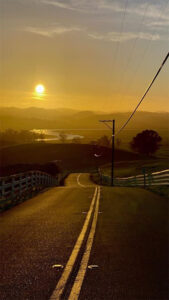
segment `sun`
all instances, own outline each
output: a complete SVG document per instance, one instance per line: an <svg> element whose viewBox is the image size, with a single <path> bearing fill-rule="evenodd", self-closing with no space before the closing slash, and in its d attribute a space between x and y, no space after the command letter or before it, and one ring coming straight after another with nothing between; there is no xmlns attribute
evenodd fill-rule
<svg viewBox="0 0 169 300"><path fill-rule="evenodd" d="M40 94L39 95L44 93L45 89L45 88L42 84L38 84L35 88L36 93Z"/></svg>

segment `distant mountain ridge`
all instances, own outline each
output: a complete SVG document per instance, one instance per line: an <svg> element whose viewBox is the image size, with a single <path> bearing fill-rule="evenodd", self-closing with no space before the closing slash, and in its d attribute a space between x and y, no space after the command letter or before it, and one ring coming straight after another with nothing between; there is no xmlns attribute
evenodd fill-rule
<svg viewBox="0 0 169 300"><path fill-rule="evenodd" d="M131 112L119 112L111 113L87 111L81 111L70 109L63 108L55 109L49 109L37 108L33 107L22 109L14 107L0 107L0 127L2 131L8 128L12 128L17 130L26 129L32 129L36 128L41 129L45 128L48 129L55 129L59 128L68 129L68 128L75 129L83 128L87 129L92 128L99 129L103 128L103 124L100 124L99 120L104 119L116 119L116 126L120 127L127 119ZM150 112L138 111L127 126L127 130L136 129L150 129L159 130L169 129L169 112Z"/></svg>

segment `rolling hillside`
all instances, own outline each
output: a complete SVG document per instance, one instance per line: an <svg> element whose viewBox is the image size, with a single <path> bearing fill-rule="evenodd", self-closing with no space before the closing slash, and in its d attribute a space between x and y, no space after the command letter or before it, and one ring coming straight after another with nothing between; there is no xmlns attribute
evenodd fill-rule
<svg viewBox="0 0 169 300"><path fill-rule="evenodd" d="M43 128L50 129L62 128L63 129L75 129L82 128L89 129L87 128L103 129L103 125L98 122L101 119L116 119L116 128L121 126L123 124L130 114L130 112L122 113L113 112L107 113L87 111L79 111L68 109L63 109L49 110L38 108L31 107L26 109L12 108L8 107L8 108L2 107L0 113L0 117L1 121L0 125L1 131L7 128L20 129L32 129L36 128L43 129ZM169 128L168 117L169 119L169 113L165 113L148 112L139 111L131 121L127 128L128 130L133 129L138 130L149 129L151 128L155 130L165 130Z"/></svg>
<svg viewBox="0 0 169 300"><path fill-rule="evenodd" d="M63 170L69 170L73 172L81 170L83 171L94 169L97 167L110 162L111 160L111 149L103 147L98 147L91 145L84 144L80 145L76 144L52 144L37 143L31 144L18 145L4 148L0 149L1 171L1 176L3 176L5 167L9 170L13 165L12 169L14 170L14 165L23 164L42 164L53 161ZM115 150L115 156L116 162L121 161L125 161L138 160L142 158L139 155L129 152L122 150ZM94 153L101 155L100 157L95 157Z"/></svg>

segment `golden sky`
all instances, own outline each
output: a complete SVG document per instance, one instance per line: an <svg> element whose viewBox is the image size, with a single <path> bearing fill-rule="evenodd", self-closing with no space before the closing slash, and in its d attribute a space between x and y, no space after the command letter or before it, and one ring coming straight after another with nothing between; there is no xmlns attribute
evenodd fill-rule
<svg viewBox="0 0 169 300"><path fill-rule="evenodd" d="M33 106L47 108L72 108L85 110L110 111L131 111L139 101L169 50L169 7L168 0L149 1L131 0L59 0L0 0L1 39L0 54L1 63L0 74L0 106L7 106L28 107ZM159 77L140 108L141 110L158 111L169 111L169 62L167 62ZM45 86L44 96L37 97L34 92L35 86L40 83Z"/></svg>

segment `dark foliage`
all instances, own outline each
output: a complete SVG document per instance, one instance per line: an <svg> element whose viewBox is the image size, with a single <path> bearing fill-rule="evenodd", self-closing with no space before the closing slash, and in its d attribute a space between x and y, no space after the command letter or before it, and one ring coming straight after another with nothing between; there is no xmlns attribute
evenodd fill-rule
<svg viewBox="0 0 169 300"><path fill-rule="evenodd" d="M0 177L7 176L15 174L27 172L32 171L39 171L47 173L53 176L56 176L59 172L60 171L58 166L54 163L50 162L43 164L15 164L11 165L1 166L0 171Z"/></svg>
<svg viewBox="0 0 169 300"><path fill-rule="evenodd" d="M49 162L40 166L40 170L44 172L48 173L53 176L57 175L59 172L59 168L56 164L52 162Z"/></svg>
<svg viewBox="0 0 169 300"><path fill-rule="evenodd" d="M135 136L137 137L134 137L130 144L132 150L142 154L150 155L156 152L159 148L161 146L160 143L162 139L156 131L152 130L145 130L140 133Z"/></svg>
<svg viewBox="0 0 169 300"><path fill-rule="evenodd" d="M110 139L105 135L101 137L97 140L97 145L105 147L110 147L111 145Z"/></svg>
<svg viewBox="0 0 169 300"><path fill-rule="evenodd" d="M122 143L121 139L117 138L115 141L117 149L118 148L120 147Z"/></svg>
<svg viewBox="0 0 169 300"><path fill-rule="evenodd" d="M41 133L41 134L33 132L33 131L24 130L18 131L11 129L7 129L4 131L0 131L0 146L5 146L22 143L28 143L34 142L39 139L41 139L45 136Z"/></svg>

